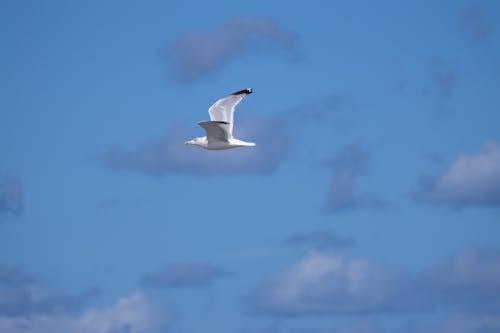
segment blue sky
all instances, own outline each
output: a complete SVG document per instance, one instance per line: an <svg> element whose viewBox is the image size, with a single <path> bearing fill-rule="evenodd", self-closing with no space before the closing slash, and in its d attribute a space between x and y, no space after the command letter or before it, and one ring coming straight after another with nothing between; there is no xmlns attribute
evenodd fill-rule
<svg viewBox="0 0 500 333"><path fill-rule="evenodd" d="M495 1L386 1L277 2L191 1L1 1L0 108L0 331L9 333L84 332L109 333L123 332L332 333L487 333L500 331L500 97L498 91L500 72L500 5ZM204 133L195 123L208 119L207 108L219 98L249 86L255 90L237 106L234 135L257 144L255 148L213 152L182 144L186 140Z"/></svg>

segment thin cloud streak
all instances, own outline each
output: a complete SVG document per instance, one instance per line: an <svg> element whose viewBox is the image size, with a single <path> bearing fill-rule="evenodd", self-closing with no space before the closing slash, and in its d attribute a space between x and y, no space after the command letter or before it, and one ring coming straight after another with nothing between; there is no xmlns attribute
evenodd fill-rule
<svg viewBox="0 0 500 333"><path fill-rule="evenodd" d="M141 285L145 287L156 288L163 288L167 289L188 287L197 288L207 287L211 286L216 279L231 275L230 272L214 265L205 263L177 263L173 264L167 265L154 272L145 274L141 280Z"/></svg>
<svg viewBox="0 0 500 333"><path fill-rule="evenodd" d="M319 249L323 249L343 247L351 246L355 244L354 238L347 237L343 237L338 235L334 232L329 230L316 230L306 233L296 233L289 236L286 240L286 244L293 245L303 245Z"/></svg>
<svg viewBox="0 0 500 333"><path fill-rule="evenodd" d="M457 314L453 314L443 321L434 325L430 325L424 328L416 328L404 330L405 332L414 333L493 333L500 332L500 316L496 315L477 315L466 313L461 313Z"/></svg>

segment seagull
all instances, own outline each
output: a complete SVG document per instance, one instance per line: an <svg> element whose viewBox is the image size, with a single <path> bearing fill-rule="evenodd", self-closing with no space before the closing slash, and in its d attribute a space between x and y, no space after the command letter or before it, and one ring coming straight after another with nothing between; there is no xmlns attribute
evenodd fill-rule
<svg viewBox="0 0 500 333"><path fill-rule="evenodd" d="M255 143L240 140L233 137L233 116L236 105L240 103L245 96L252 93L252 88L247 88L233 93L216 101L209 109L210 121L203 121L198 123L206 132L206 137L197 137L191 140L185 142L185 144L197 145L208 150L220 150L241 147L248 147L255 146Z"/></svg>

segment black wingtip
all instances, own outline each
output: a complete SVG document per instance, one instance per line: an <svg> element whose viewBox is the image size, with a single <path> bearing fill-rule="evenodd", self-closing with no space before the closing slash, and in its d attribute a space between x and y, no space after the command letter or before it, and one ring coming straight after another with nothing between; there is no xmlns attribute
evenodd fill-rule
<svg viewBox="0 0 500 333"><path fill-rule="evenodd" d="M210 123L224 124L229 125L230 123L226 121L202 121L198 122L199 125L203 124Z"/></svg>
<svg viewBox="0 0 500 333"><path fill-rule="evenodd" d="M249 94L250 94L254 91L250 88L248 88L232 93L231 95Z"/></svg>

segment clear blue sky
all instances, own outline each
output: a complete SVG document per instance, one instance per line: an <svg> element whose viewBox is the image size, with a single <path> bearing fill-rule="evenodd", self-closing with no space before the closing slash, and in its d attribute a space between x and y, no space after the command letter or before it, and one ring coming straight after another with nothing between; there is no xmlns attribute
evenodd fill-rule
<svg viewBox="0 0 500 333"><path fill-rule="evenodd" d="M107 333L212 332L231 333L400 333L500 333L500 42L500 4L495 1L206 1L6 1L0 1L0 332L13 333L84 332ZM216 99L249 86L255 90L238 105L234 130L236 137L258 144L253 148L214 152L183 144L185 140L204 134L196 122L208 119L207 109Z"/></svg>

